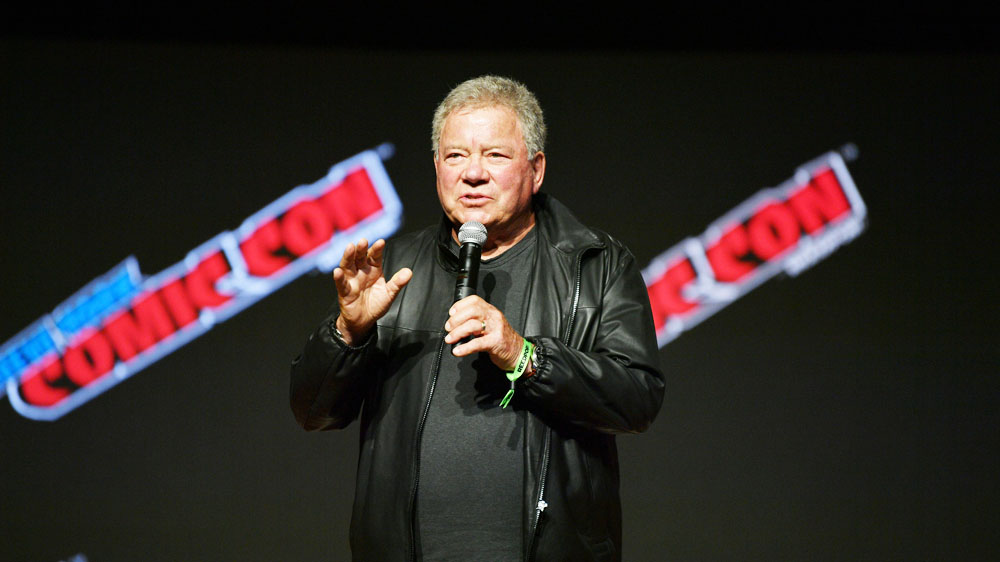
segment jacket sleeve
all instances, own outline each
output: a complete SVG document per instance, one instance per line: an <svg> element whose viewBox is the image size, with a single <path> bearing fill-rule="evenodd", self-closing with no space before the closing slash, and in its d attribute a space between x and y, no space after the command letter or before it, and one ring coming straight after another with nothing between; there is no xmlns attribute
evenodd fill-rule
<svg viewBox="0 0 1000 562"><path fill-rule="evenodd" d="M370 368L377 341L377 329L360 347L349 346L334 336L333 329L337 314L326 319L309 337L302 353L291 362L290 400L293 413L298 423L306 430L340 429L349 425L358 416L368 386L375 377Z"/></svg>
<svg viewBox="0 0 1000 562"><path fill-rule="evenodd" d="M530 408L540 414L582 429L607 433L638 433L648 428L659 411L664 396L664 377L661 371L652 315L646 288L633 256L626 249L616 264L611 264L603 294L596 335L586 351L575 349L557 338L548 336L528 337L537 347L537 373L519 383Z"/></svg>

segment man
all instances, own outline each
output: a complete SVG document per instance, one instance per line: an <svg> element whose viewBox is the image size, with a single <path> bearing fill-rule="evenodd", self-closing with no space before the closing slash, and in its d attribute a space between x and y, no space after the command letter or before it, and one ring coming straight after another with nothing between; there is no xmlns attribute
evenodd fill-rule
<svg viewBox="0 0 1000 562"><path fill-rule="evenodd" d="M546 170L544 120L536 99L521 83L486 75L456 86L435 111L432 137L438 196L444 213L440 225L386 242L350 244L334 274L339 310L315 331L292 366L291 402L297 421L307 429L344 428L361 413L361 441L350 542L356 560L388 561L401 560L620 560L621 516L615 433L644 431L654 419L662 401L663 385L648 298L633 257L618 240L581 224L559 202L539 192ZM478 293L452 303L458 262L457 230L470 220L487 226Z"/></svg>

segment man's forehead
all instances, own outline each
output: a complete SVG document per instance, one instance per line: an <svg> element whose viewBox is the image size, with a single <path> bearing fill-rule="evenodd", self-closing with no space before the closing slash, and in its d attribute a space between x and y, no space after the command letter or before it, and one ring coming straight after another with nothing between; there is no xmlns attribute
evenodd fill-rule
<svg viewBox="0 0 1000 562"><path fill-rule="evenodd" d="M520 120L515 110L506 105L497 103L478 103L474 104L468 104L457 108L448 114L445 121L445 125L455 117L468 115L480 111L485 110L489 111L491 110L499 112L512 120L519 128L520 124Z"/></svg>
<svg viewBox="0 0 1000 562"><path fill-rule="evenodd" d="M483 114L484 119L489 114L490 122L496 132L505 132L509 128L519 139L523 141L520 121L515 111L505 105L495 104L479 104L462 106L450 112L445 120L442 133L444 138L448 133L456 132L454 128L454 121L456 117L464 117L482 110L495 110L501 113ZM449 140L458 141L461 139L448 139ZM447 139L442 138L443 142Z"/></svg>

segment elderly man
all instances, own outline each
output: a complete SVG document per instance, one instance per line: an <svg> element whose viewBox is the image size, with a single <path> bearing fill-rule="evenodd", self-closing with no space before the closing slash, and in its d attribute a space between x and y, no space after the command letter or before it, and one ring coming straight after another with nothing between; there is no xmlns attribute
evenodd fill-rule
<svg viewBox="0 0 1000 562"><path fill-rule="evenodd" d="M664 386L647 295L633 256L621 243L604 233L584 226L560 203L540 192L546 169L544 120L536 98L520 82L486 75L461 84L449 93L434 114L432 138L438 197L444 213L440 225L385 242L350 244L333 274L340 311L322 323L291 367L291 404L297 420L306 429L344 428L361 414L361 440L350 540L355 560L387 561L404 560L620 560L621 515L615 434L644 431L661 406ZM469 220L486 225L478 293L453 302L459 250L457 230Z"/></svg>

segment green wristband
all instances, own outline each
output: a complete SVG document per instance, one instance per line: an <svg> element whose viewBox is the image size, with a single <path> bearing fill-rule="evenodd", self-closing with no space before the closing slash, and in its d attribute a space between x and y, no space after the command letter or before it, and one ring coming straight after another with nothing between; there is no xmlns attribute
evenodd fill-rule
<svg viewBox="0 0 1000 562"><path fill-rule="evenodd" d="M526 369L536 345L524 338L521 352L514 370L505 373L511 384L510 389L500 403L501 408L506 408L514 394L515 386L515 381L523 375Z"/></svg>

